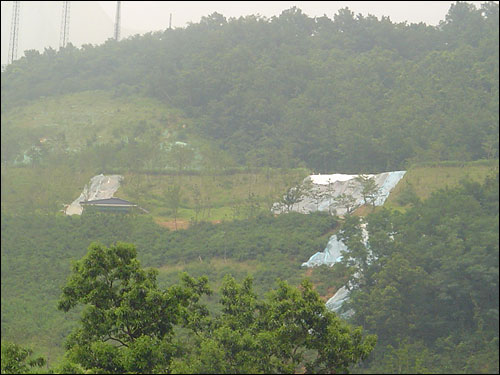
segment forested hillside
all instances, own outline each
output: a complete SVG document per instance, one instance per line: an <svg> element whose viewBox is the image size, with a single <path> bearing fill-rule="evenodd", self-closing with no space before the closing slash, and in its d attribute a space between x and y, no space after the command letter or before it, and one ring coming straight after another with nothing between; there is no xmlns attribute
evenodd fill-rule
<svg viewBox="0 0 500 375"><path fill-rule="evenodd" d="M328 233L336 227L336 219L325 214L307 216L294 213L275 218L269 214L248 220L242 220L217 224L201 223L183 231L170 231L155 224L150 217L97 214L68 217L54 214L37 214L32 212L11 214L4 212L1 218L2 235L1 239L2 253L2 338L24 344L30 344L52 362L61 354L65 338L75 323L75 316L64 317L55 307L65 281L69 274L71 262L82 258L91 242L99 242L107 246L119 241L134 243L137 249L137 256L144 266L159 268L159 283L162 288L177 283L179 271L187 271L194 276L209 276L211 287L219 287L225 273L231 274L240 282L245 276L253 275L255 289L261 296L278 277L296 286L306 274L299 266L310 254L323 249L328 240ZM330 285L328 273L318 272L311 278L318 284L318 290L325 296ZM212 298L210 306L216 302Z"/></svg>
<svg viewBox="0 0 500 375"><path fill-rule="evenodd" d="M231 20L215 12L188 26L75 49L71 44L59 50L29 51L1 73L1 295L2 373L360 373L499 373L499 280L499 4L491 1L479 6L457 1L439 25L395 23L388 18L354 14L346 8L333 15L311 18L295 6L270 19L254 15ZM381 208L366 204L342 217L324 212L272 214L273 202L284 202L310 174L372 174L394 170L407 171ZM138 204L143 210L125 214L86 212L81 216L65 216L62 209L80 195L90 178L100 173L124 176L116 196ZM349 248L334 266L301 267L314 253L322 251L334 233ZM339 314L327 310L324 303L345 285L351 296Z"/></svg>
<svg viewBox="0 0 500 375"><path fill-rule="evenodd" d="M32 51L2 73L2 114L8 114L14 107L42 97L91 90L110 90L119 96L145 95L159 99L164 105L181 110L194 124L184 130L210 139L221 149L227 151L236 162L259 166L291 167L304 166L320 171L341 170L346 173L373 172L400 169L415 161L468 160L495 158L498 154L498 42L498 3L487 2L477 9L474 5L461 2L452 5L445 19L436 27L419 24L393 23L387 18L357 15L344 8L332 17L310 18L294 7L271 19L254 16L228 20L217 12L188 27L129 38L118 43L111 40L100 46L85 45L80 49L69 46L59 51L47 50L42 54ZM2 120L2 147L15 140L15 123Z"/></svg>
<svg viewBox="0 0 500 375"><path fill-rule="evenodd" d="M340 235L349 248L340 267L349 268L353 292L351 301L343 308L356 311L351 321L378 335L378 343L371 361L364 366L367 373L497 373L499 369L498 355L499 261L499 176L497 172L485 180L483 184L463 181L459 187L440 190L424 201L414 200L412 208L403 214L385 209L369 215L366 220L369 237L367 244L363 245L359 218L351 217L344 222Z"/></svg>

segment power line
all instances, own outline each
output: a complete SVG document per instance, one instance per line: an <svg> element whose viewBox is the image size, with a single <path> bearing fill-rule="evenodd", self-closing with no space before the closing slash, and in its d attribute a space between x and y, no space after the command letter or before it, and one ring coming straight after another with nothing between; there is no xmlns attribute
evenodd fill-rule
<svg viewBox="0 0 500 375"><path fill-rule="evenodd" d="M8 59L8 64L12 63L13 61L17 59L18 40L19 28L20 3L21 1L13 1L13 12L11 28L9 48Z"/></svg>
<svg viewBox="0 0 500 375"><path fill-rule="evenodd" d="M114 38L117 42L120 38L120 32L121 14L121 1L117 1L116 16L115 25L115 29Z"/></svg>
<svg viewBox="0 0 500 375"><path fill-rule="evenodd" d="M70 9L70 1L63 1L63 9L61 25L60 46L60 48L64 48L66 45L68 41L69 37L69 31Z"/></svg>

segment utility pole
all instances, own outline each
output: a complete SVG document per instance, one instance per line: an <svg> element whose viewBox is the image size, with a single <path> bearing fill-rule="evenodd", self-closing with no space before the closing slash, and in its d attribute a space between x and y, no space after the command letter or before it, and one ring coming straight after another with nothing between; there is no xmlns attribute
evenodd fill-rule
<svg viewBox="0 0 500 375"><path fill-rule="evenodd" d="M20 5L20 1L13 1L13 11L11 28L9 48L8 57L8 64L12 63L13 61L17 59L18 38L19 30L19 23Z"/></svg>
<svg viewBox="0 0 500 375"><path fill-rule="evenodd" d="M170 13L169 22L169 30L173 29L172 28L172 13Z"/></svg>
<svg viewBox="0 0 500 375"><path fill-rule="evenodd" d="M120 37L120 32L121 14L121 1L117 1L116 16L115 22L114 39L117 41L119 41Z"/></svg>
<svg viewBox="0 0 500 375"><path fill-rule="evenodd" d="M69 38L69 31L70 9L70 2L68 1L63 1L63 9L61 26L60 43L60 48L65 48Z"/></svg>

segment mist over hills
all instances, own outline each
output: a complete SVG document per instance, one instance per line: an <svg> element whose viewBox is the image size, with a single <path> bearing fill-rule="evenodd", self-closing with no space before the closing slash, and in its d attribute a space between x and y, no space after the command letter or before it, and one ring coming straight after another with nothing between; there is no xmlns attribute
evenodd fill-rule
<svg viewBox="0 0 500 375"><path fill-rule="evenodd" d="M18 58L22 56L25 50L33 49L43 52L45 48L51 47L57 50L59 46L62 11L62 2L50 1L30 1L21 3L19 33ZM70 5L70 15L69 42L78 47L85 43L100 44L112 37L114 32L114 20L107 15L97 1L72 1ZM1 63L6 65L8 52L12 18L12 1L1 1ZM121 36L125 37L143 32L122 27Z"/></svg>
<svg viewBox="0 0 500 375"><path fill-rule="evenodd" d="M497 1L476 5L457 1L439 25L394 23L388 18L357 15L345 8L332 17L309 17L295 6L270 19L258 15L231 19L215 12L188 26L112 40L112 19L96 22L107 39L103 44L77 46L77 38L65 48L29 51L1 72L1 301L2 373L28 373L3 369L5 365L23 361L9 342L25 345L47 357L47 373L195 373L346 373L348 364L338 370L338 345L346 335L337 327L316 320L327 315L324 304L341 286L352 285L350 299L342 308L354 311L347 323L356 325L356 340L375 333L379 339L369 358L348 368L350 373L499 373L499 270L499 184L498 165L499 143L499 9ZM350 213L354 197L347 189L334 198L346 209L342 218L333 212L293 213L306 193L315 209L320 211L323 190L299 184L306 176L345 173L355 175L395 170L407 171L381 208L372 200L378 189L361 175L363 205ZM124 214L86 211L81 215L65 216L63 208L78 197L91 177L100 174L124 176L116 197L135 203L148 212ZM64 287L73 262L82 257L93 240L108 246L123 241L136 245L137 260L159 278L142 285L142 270L131 278L121 259L100 257L109 250L93 246L82 264L94 280L74 278ZM183 308L168 310L170 303L162 298L178 280L179 271L206 277L218 292L203 299L192 298ZM305 270L301 264L326 247L333 234L347 246L340 262ZM278 278L295 287L306 276L315 287L296 292L284 286L269 306L258 300ZM91 300L58 300L61 295L87 297L72 286L79 285L97 297L79 322L80 311L61 312ZM58 44L59 2L52 27L44 27ZM138 266L131 245L117 249ZM107 341L117 331L125 342L121 347ZM270 209L278 200L286 211L274 216ZM254 278L256 297L249 281L238 283L250 274ZM170 322L170 311L186 312ZM313 332L305 322L312 322L320 329ZM46 9L30 17L43 19ZM296 298L306 291L307 302Z"/></svg>
<svg viewBox="0 0 500 375"><path fill-rule="evenodd" d="M437 27L421 24L393 23L387 18L356 15L347 8L332 17L311 18L297 8L291 8L270 19L258 16L230 19L215 13L184 29L166 30L125 39L117 43L112 40L98 46L78 48L71 46L57 52L31 53L10 66L2 75L2 110L7 119L2 129L2 156L14 161L27 151L31 139L20 139L19 124L7 113L11 108L46 97L103 89L115 96L137 101L139 97L155 98L162 107L174 108L191 120L191 126L180 128L174 140L184 142L183 137L199 136L227 153L237 165L281 167L308 167L318 172L371 173L403 169L415 162L454 160L468 161L498 157L498 4L489 2L478 8L471 4L459 2L451 7L445 20ZM134 122L137 133L149 134L148 139L157 140L149 126ZM146 158L147 165L163 165L159 150ZM98 146L92 134L88 134L87 147ZM40 138L46 136L42 123L36 121L33 125L40 128ZM142 146L150 150L161 146L143 141ZM116 147L132 147L113 138ZM154 116L144 121L151 125ZM155 132L166 131L160 126ZM118 133L125 131L122 124Z"/></svg>

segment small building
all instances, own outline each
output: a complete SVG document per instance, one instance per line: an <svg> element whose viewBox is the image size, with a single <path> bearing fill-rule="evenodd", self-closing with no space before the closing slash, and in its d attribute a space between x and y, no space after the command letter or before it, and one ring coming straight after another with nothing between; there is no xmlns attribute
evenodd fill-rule
<svg viewBox="0 0 500 375"><path fill-rule="evenodd" d="M122 212L124 213L129 212L135 207L137 207L137 204L132 203L128 201L118 198L112 197L113 198L102 199L87 201L80 202L80 205L86 210L90 209L99 211L104 212Z"/></svg>

